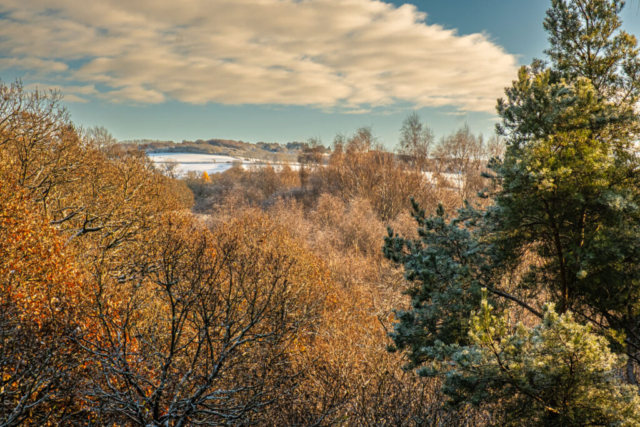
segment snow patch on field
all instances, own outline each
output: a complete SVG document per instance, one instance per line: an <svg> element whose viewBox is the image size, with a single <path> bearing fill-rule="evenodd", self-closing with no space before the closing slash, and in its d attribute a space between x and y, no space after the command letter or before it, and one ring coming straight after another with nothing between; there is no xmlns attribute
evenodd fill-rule
<svg viewBox="0 0 640 427"><path fill-rule="evenodd" d="M434 186L440 184L438 185L443 185L442 180L445 180L444 187L452 188L457 189L462 189L464 186L464 175L455 174L449 173L444 173L436 174L432 172L426 171L423 173L428 183Z"/></svg>
<svg viewBox="0 0 640 427"><path fill-rule="evenodd" d="M221 173L231 168L234 163L240 163L243 169L258 168L270 165L278 172L284 165L265 162L254 159L246 159L238 157L222 155L187 153L148 153L148 156L156 165L161 166L166 163L174 161L178 163L178 173L185 174L191 171L201 174L206 171L208 174L217 173ZM435 174L432 172L423 172L427 183L434 185L443 185L442 180L445 180L444 186L457 189L461 189L464 185L464 176L450 173ZM293 170L299 170L300 164L289 164L288 166Z"/></svg>
<svg viewBox="0 0 640 427"><path fill-rule="evenodd" d="M192 153L148 153L148 156L155 162L164 162L172 160L182 164L196 164L217 163L221 163L237 161L242 161L242 159L236 157L221 155L202 154Z"/></svg>
<svg viewBox="0 0 640 427"><path fill-rule="evenodd" d="M148 153L148 156L156 165L161 166L169 162L178 162L178 173L185 174L191 171L199 173L207 172L208 174L217 173L221 173L231 168L234 163L240 163L245 170L254 167L261 167L270 164L254 159L246 159L237 157L222 155L187 153ZM288 165L294 170L298 169L299 165ZM278 169L282 165L271 165Z"/></svg>

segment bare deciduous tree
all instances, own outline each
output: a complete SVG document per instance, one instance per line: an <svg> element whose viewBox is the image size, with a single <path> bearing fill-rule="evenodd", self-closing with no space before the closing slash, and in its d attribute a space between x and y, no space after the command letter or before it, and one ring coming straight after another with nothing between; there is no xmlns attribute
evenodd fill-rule
<svg viewBox="0 0 640 427"><path fill-rule="evenodd" d="M404 120L400 130L399 153L404 156L407 160L417 168L422 171L426 170L427 166L431 147L434 141L434 135L432 130L425 124L421 120L417 113L413 112Z"/></svg>
<svg viewBox="0 0 640 427"><path fill-rule="evenodd" d="M109 130L102 126L95 126L88 129L83 135L86 143L98 149L108 149L114 146L117 142L116 137L115 139Z"/></svg>
<svg viewBox="0 0 640 427"><path fill-rule="evenodd" d="M176 160L172 159L168 159L157 166L160 171L163 175L168 177L172 179L176 179L179 178L180 174L179 168L180 164ZM208 178L208 174L205 176L206 170L203 174L202 178L204 182Z"/></svg>
<svg viewBox="0 0 640 427"><path fill-rule="evenodd" d="M463 200L466 199L482 188L483 184L480 174L486 165L487 158L485 144L482 136L475 136L467 125L465 125L455 132L441 139L434 151L433 156L436 162L436 172L440 174L446 173L455 175L448 181L456 181L449 184L458 189Z"/></svg>
<svg viewBox="0 0 640 427"><path fill-rule="evenodd" d="M262 218L247 218L209 233L186 216L176 215L166 219L146 244L132 250L128 267L117 277L98 276L96 282L96 321L100 326L99 335L83 340L83 346L90 355L94 369L89 395L99 417L115 422L143 426L229 425L241 423L274 402L295 385L296 372L292 367L290 358L297 350L301 332L310 326L322 303L322 273L313 257L307 256L285 235Z"/></svg>

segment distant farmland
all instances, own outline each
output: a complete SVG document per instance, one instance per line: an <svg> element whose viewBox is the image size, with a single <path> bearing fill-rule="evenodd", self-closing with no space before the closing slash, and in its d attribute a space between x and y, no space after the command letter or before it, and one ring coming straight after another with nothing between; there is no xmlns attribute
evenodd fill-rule
<svg viewBox="0 0 640 427"><path fill-rule="evenodd" d="M208 174L215 173L221 173L231 168L235 164L239 164L246 169L253 167L260 167L272 163L254 159L233 156L209 154L189 153L148 153L148 157L156 164L160 166L169 164L174 162L177 163L177 169L180 174L184 174L191 172L202 173L206 171ZM291 169L296 169L298 164L290 164Z"/></svg>

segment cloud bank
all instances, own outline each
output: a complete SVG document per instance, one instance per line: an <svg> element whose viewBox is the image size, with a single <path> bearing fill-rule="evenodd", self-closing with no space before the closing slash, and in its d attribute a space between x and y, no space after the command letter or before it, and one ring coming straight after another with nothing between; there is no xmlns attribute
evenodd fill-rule
<svg viewBox="0 0 640 427"><path fill-rule="evenodd" d="M73 87L73 100L78 101L90 96L117 102L161 103L171 99L186 103L257 104L299 105L358 112L402 102L418 107L451 107L460 111L494 112L495 100L514 77L517 60L482 34L460 36L454 31L426 23L426 16L410 4L400 7L374 0L57 0L53 8L51 0L0 0L0 69L26 70L49 84Z"/></svg>

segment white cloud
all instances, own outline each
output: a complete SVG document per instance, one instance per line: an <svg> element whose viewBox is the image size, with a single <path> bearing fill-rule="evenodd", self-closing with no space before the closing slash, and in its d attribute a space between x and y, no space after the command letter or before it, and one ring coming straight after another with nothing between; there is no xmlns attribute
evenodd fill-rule
<svg viewBox="0 0 640 427"><path fill-rule="evenodd" d="M347 114L354 114L354 115L371 113L373 111L370 109L357 109L355 110L347 110L342 113Z"/></svg>
<svg viewBox="0 0 640 427"><path fill-rule="evenodd" d="M340 107L355 111L406 102L417 106L449 106L464 111L494 111L495 100L515 75L517 60L482 34L460 36L454 31L425 23L426 15L410 5L399 7L375 0L159 0L152 2L124 0L57 0L53 9L50 0L1 0L0 9L0 68L45 69L51 72L50 77L80 84L99 84L103 90L97 96L117 102L159 103L169 99L192 103L309 105L320 108Z"/></svg>
<svg viewBox="0 0 640 427"><path fill-rule="evenodd" d="M35 91L33 90L44 91L49 90L56 91L63 95L65 101L77 103L86 103L90 101L85 97L99 95L99 91L95 87L95 85L75 86L65 86L53 84L37 83L32 83L25 86L25 90Z"/></svg>
<svg viewBox="0 0 640 427"><path fill-rule="evenodd" d="M75 95L71 94L68 94L64 95L64 100L68 102L77 103L88 103L89 101L85 98Z"/></svg>
<svg viewBox="0 0 640 427"><path fill-rule="evenodd" d="M117 90L109 91L100 95L101 98L112 100L114 102L122 102L123 100L127 100L142 104L152 104L164 102L165 97L162 93L155 90L145 89L144 87L136 85L129 85Z"/></svg>
<svg viewBox="0 0 640 427"><path fill-rule="evenodd" d="M63 72L68 70L68 65L63 62L49 60L45 60L34 57L28 57L24 58L0 58L0 70L12 69L57 72Z"/></svg>

